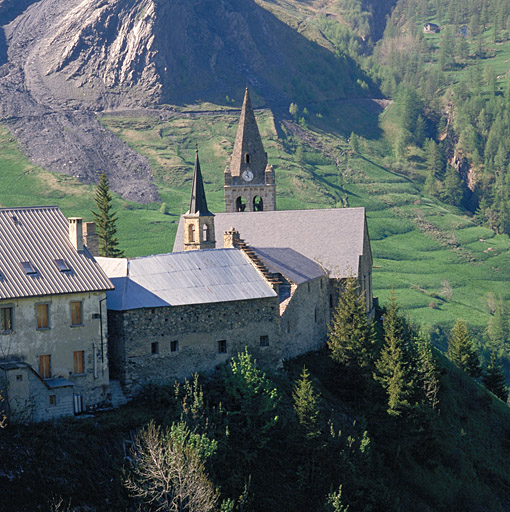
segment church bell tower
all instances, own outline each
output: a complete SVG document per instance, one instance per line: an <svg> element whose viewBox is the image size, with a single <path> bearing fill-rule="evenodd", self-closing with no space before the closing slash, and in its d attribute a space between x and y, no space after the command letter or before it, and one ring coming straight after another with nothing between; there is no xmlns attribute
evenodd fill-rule
<svg viewBox="0 0 510 512"><path fill-rule="evenodd" d="M196 150L195 164L194 171L191 197L189 210L184 215L184 250L213 249L216 247L214 224L214 214L208 210L198 155L198 150Z"/></svg>
<svg viewBox="0 0 510 512"><path fill-rule="evenodd" d="M230 164L226 167L224 176L225 208L225 212L260 211L269 211L276 210L276 201L275 178L273 166L268 165L267 158L251 104L248 88L246 89L240 119L233 152L230 158Z"/></svg>

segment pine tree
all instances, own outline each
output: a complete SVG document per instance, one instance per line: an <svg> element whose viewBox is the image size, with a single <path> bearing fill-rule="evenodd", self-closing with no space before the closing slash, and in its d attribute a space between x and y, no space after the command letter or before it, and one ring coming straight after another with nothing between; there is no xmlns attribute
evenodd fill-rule
<svg viewBox="0 0 510 512"><path fill-rule="evenodd" d="M329 334L328 345L333 360L355 370L361 369L363 374L370 375L375 356L376 346L375 333L373 323L368 321L364 296L360 293L357 281L353 276L346 280L345 287L341 294L338 306L335 312Z"/></svg>
<svg viewBox="0 0 510 512"><path fill-rule="evenodd" d="M295 385L293 395L294 403L293 407L298 419L299 423L306 433L306 437L311 439L315 438L320 434L319 425L319 405L318 407L319 396L314 390L313 384L310 378L310 374L304 366L300 378Z"/></svg>
<svg viewBox="0 0 510 512"><path fill-rule="evenodd" d="M451 332L448 349L448 357L455 365L468 373L471 377L478 378L481 374L481 368L478 353L472 342L470 334L466 324L462 319L458 319Z"/></svg>
<svg viewBox="0 0 510 512"><path fill-rule="evenodd" d="M424 401L431 409L437 409L439 405L440 373L437 361L433 353L432 346L430 342L422 337L417 344L418 362L418 373L422 388Z"/></svg>
<svg viewBox="0 0 510 512"><path fill-rule="evenodd" d="M93 211L99 240L99 255L106 257L123 257L123 251L118 249L118 240L116 236L116 223L117 219L116 212L112 211L112 197L109 188L109 183L105 173L102 172L95 194L95 201L98 212Z"/></svg>
<svg viewBox="0 0 510 512"><path fill-rule="evenodd" d="M490 317L487 329L487 333L489 340L491 351L495 352L498 357L502 357L506 351L506 344L509 337L509 333L506 308L503 298L499 297L496 303L496 306L493 315Z"/></svg>
<svg viewBox="0 0 510 512"><path fill-rule="evenodd" d="M482 379L484 386L496 396L505 402L507 401L508 395L508 391L506 387L506 381L500 364L494 351L492 350L489 364L484 373Z"/></svg>
<svg viewBox="0 0 510 512"><path fill-rule="evenodd" d="M388 404L387 413L393 416L400 416L413 405L416 388L414 356L412 346L412 334L403 317L400 313L398 303L393 295L383 317L384 343L380 357L376 363L377 371L374 376L377 381L381 383L387 395Z"/></svg>

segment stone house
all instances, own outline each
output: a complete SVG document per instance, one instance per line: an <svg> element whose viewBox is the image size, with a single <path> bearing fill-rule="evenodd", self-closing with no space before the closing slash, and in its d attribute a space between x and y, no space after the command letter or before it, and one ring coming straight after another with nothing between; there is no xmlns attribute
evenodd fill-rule
<svg viewBox="0 0 510 512"><path fill-rule="evenodd" d="M107 350L106 291L114 288L83 242L82 220L78 218L67 219L56 206L0 209L0 296L0 381L5 401L3 405L11 421L40 421L80 412L104 402L109 391L108 355Z"/></svg>
<svg viewBox="0 0 510 512"><path fill-rule="evenodd" d="M439 33L440 31L440 27L436 24L428 22L428 23L425 24L423 29L424 31L424 33Z"/></svg>

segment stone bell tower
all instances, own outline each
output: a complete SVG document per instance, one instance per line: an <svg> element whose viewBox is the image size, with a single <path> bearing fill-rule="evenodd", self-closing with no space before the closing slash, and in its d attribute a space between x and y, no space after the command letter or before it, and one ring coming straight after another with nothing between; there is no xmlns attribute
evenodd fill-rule
<svg viewBox="0 0 510 512"><path fill-rule="evenodd" d="M198 150L196 150L196 154L190 205L189 209L184 216L184 250L213 249L216 247L214 224L214 214L208 210L201 171L198 155Z"/></svg>
<svg viewBox="0 0 510 512"><path fill-rule="evenodd" d="M224 175L225 207L225 212L260 211L271 211L276 210L276 200L275 177L273 166L267 165L267 154L264 149L252 107L248 89L246 89L238 129L233 151L230 160L230 164L226 167Z"/></svg>

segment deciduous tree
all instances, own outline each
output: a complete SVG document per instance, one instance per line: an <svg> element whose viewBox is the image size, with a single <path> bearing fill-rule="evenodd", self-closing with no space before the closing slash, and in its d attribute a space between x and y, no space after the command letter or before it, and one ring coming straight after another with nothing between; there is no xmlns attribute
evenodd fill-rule
<svg viewBox="0 0 510 512"><path fill-rule="evenodd" d="M173 424L170 428L162 429L151 422L139 432L134 443L130 468L124 483L130 493L151 506L151 510L179 512L211 512L215 510L218 498L217 493L207 476L203 461L215 451L216 443L205 436L193 433L183 422Z"/></svg>

